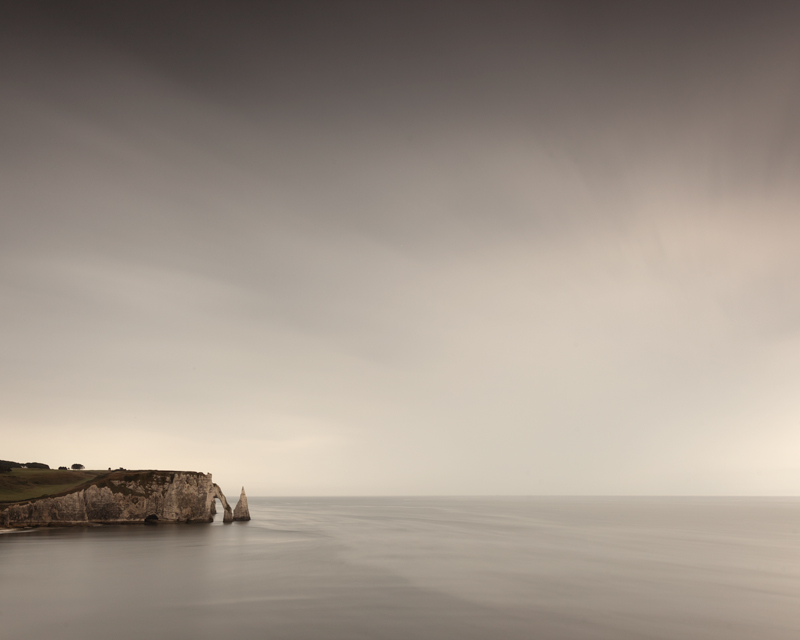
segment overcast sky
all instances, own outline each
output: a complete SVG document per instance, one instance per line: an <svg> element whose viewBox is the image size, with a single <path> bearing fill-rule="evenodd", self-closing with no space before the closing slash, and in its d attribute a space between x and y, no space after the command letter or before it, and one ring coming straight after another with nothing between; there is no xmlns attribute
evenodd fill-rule
<svg viewBox="0 0 800 640"><path fill-rule="evenodd" d="M0 25L0 458L69 466L208 470L232 498L243 484L251 495L519 494L796 494L800 492L800 3L415 3L2 3Z"/></svg>

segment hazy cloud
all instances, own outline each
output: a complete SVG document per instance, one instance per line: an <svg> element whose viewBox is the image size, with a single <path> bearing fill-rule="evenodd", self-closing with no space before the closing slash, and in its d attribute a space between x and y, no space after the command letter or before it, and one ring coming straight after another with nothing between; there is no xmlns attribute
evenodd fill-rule
<svg viewBox="0 0 800 640"><path fill-rule="evenodd" d="M406 3L392 7L370 3L268 3L212 7L28 4L3 9L0 189L0 415L5 459L40 459L53 465L80 461L88 466L177 467L213 471L224 486L243 484L256 494L491 493L797 493L800 469L789 456L797 443L800 328L798 222L800 151L800 14L793 4L714 5Z"/></svg>

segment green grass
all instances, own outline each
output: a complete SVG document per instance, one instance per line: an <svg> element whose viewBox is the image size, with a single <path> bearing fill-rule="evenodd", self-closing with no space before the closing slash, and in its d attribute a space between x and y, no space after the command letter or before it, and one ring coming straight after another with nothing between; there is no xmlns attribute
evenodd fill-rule
<svg viewBox="0 0 800 640"><path fill-rule="evenodd" d="M105 472L89 470L68 471L33 469L15 469L8 473L0 473L0 502L12 502L56 494L70 489L90 480Z"/></svg>

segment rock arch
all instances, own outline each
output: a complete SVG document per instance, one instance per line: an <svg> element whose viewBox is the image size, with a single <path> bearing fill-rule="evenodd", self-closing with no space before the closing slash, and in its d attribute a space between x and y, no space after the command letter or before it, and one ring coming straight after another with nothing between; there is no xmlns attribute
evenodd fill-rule
<svg viewBox="0 0 800 640"><path fill-rule="evenodd" d="M224 511L223 520L224 523L228 523L233 521L233 515L232 510L219 486L215 483L213 483L214 498L219 499L223 506Z"/></svg>

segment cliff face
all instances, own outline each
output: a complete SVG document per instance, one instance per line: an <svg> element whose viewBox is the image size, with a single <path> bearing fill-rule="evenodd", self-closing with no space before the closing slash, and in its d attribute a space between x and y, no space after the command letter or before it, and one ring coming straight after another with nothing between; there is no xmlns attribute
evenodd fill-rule
<svg viewBox="0 0 800 640"><path fill-rule="evenodd" d="M107 474L87 485L83 485L63 494L10 504L0 504L0 526L9 527L60 525L112 524L144 522L209 522L213 520L214 498L220 496L226 508L226 521L230 521L230 508L218 487L212 482L211 475L195 472L151 471L120 471Z"/></svg>

